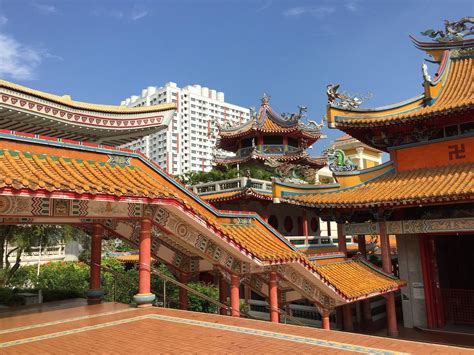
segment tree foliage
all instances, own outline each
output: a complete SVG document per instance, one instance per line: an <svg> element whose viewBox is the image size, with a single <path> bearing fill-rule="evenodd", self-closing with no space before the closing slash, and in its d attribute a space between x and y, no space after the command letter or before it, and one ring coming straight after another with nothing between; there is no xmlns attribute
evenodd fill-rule
<svg viewBox="0 0 474 355"><path fill-rule="evenodd" d="M255 166L249 166L239 170L235 166L231 167L230 166L223 169L214 169L208 172L195 172L191 171L182 175L178 177L178 180L187 185L194 185L198 184L225 180L244 176L249 177L256 179L265 180L270 181L275 174L261 167Z"/></svg>
<svg viewBox="0 0 474 355"><path fill-rule="evenodd" d="M42 248L49 246L53 246L66 241L77 238L82 232L70 226L46 225L0 225L0 287L7 285L14 274L19 269L22 257L26 253L31 252L33 248L41 245ZM14 257L14 262L9 261Z"/></svg>

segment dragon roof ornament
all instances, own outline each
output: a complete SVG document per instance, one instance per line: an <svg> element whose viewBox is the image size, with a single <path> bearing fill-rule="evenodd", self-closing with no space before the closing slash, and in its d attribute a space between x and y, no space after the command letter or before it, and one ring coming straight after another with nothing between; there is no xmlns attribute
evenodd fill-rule
<svg viewBox="0 0 474 355"><path fill-rule="evenodd" d="M449 42L462 41L466 37L474 34L474 16L466 16L457 21L451 22L445 19L444 22L445 30L437 30L429 29L421 33L422 35L427 36L437 41L442 43Z"/></svg>
<svg viewBox="0 0 474 355"><path fill-rule="evenodd" d="M355 165L349 157L347 157L343 150L339 149L335 149L334 147L329 147L331 148L326 149L321 153L326 157L328 161L328 165L329 169L333 172L345 172L354 171L358 169L357 165Z"/></svg>
<svg viewBox="0 0 474 355"><path fill-rule="evenodd" d="M337 107L348 110L356 109L362 104L364 100L370 99L372 95L368 94L364 96L362 95L350 95L346 93L339 93L340 84L333 84L331 83L327 85L327 89L326 91L328 99L328 103L332 106Z"/></svg>

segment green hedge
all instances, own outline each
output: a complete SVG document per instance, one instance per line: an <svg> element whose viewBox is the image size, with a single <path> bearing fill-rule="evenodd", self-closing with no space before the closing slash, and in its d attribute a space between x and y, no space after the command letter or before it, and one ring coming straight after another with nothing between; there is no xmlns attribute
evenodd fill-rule
<svg viewBox="0 0 474 355"><path fill-rule="evenodd" d="M89 266L81 262L53 262L41 265L39 277L37 275L37 265L23 266L15 273L9 284L7 289L0 289L0 303L8 305L21 305L22 299L14 295L19 292L36 292L41 288L44 302L74 298L85 297L89 286ZM101 264L114 272L102 272L102 287L105 292L104 300L133 304L133 297L137 292L139 276L137 268L123 263L113 258L104 258ZM202 299L189 292L189 310L212 313L217 312L217 307L211 303ZM167 281L166 286L166 307L179 308L179 288L173 284ZM218 301L218 289L214 285L197 282L190 282L190 287ZM163 302L164 288L164 282L152 273L151 278L151 290L156 293L158 302ZM161 271L172 277L172 275L163 264L155 266Z"/></svg>

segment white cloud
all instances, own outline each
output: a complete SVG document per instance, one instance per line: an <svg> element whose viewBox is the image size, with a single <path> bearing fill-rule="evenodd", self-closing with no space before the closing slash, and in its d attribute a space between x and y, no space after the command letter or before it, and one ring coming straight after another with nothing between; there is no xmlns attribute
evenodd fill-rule
<svg viewBox="0 0 474 355"><path fill-rule="evenodd" d="M130 19L134 21L138 20L148 15L148 12L143 6L135 5L132 10L130 14Z"/></svg>
<svg viewBox="0 0 474 355"><path fill-rule="evenodd" d="M271 6L273 2L273 0L265 0L267 1L263 1L262 5L256 9L256 13L261 12L265 10Z"/></svg>
<svg viewBox="0 0 474 355"><path fill-rule="evenodd" d="M297 17L308 14L317 17L321 17L334 13L336 10L336 8L332 6L319 6L315 7L295 7L287 9L283 11L283 15L289 17Z"/></svg>
<svg viewBox="0 0 474 355"><path fill-rule="evenodd" d="M15 39L9 35L0 33L0 77L9 77L18 80L31 80L36 78L36 70L44 58L49 58L54 57L43 50L39 50L20 43Z"/></svg>
<svg viewBox="0 0 474 355"><path fill-rule="evenodd" d="M149 14L148 10L142 6L138 5L134 5L130 12L126 12L122 10L118 9L111 9L97 8L92 11L93 16L102 16L109 17L113 18L117 20L126 20L137 21L143 18Z"/></svg>
<svg viewBox="0 0 474 355"><path fill-rule="evenodd" d="M57 12L57 8L54 5L46 4L35 3L34 5L38 10L41 13L47 15L49 15Z"/></svg>
<svg viewBox="0 0 474 355"><path fill-rule="evenodd" d="M344 6L348 11L355 12L359 10L359 6L358 5L357 0L351 0L346 3L345 4Z"/></svg>
<svg viewBox="0 0 474 355"><path fill-rule="evenodd" d="M0 26L6 25L8 21L8 18L6 16L2 15L0 15Z"/></svg>

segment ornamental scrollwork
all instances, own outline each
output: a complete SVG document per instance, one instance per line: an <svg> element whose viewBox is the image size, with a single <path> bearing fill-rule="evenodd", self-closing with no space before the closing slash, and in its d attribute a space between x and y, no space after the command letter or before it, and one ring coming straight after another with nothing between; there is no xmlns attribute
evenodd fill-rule
<svg viewBox="0 0 474 355"><path fill-rule="evenodd" d="M420 33L423 35L432 38L438 42L448 42L461 41L467 36L474 34L474 17L470 16L466 16L457 21L451 22L447 20L444 20L445 30L437 30L429 29Z"/></svg>

